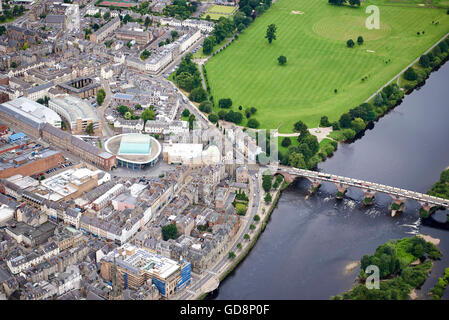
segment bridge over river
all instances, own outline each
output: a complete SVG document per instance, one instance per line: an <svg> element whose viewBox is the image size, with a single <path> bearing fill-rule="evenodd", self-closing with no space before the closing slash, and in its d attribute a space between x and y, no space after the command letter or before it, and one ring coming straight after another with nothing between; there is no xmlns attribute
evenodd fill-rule
<svg viewBox="0 0 449 320"><path fill-rule="evenodd" d="M340 198L343 196L349 187L355 187L361 189L365 195L364 203L370 204L374 196L378 192L384 193L391 196L398 209L404 205L406 199L411 199L417 201L427 213L432 213L431 209L435 207L441 207L449 209L449 200L447 199L436 197L421 193L404 189L356 179L336 175L322 172L294 168L290 167L281 166L277 168L277 173L281 174L288 180L292 181L294 177L304 177L311 181L312 185L312 191L316 190L323 182L330 182L336 185L338 192L336 197Z"/></svg>

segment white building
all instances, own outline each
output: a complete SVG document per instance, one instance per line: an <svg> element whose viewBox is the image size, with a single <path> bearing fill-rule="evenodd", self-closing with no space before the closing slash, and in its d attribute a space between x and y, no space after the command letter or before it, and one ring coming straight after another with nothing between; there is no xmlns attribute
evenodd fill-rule
<svg viewBox="0 0 449 320"><path fill-rule="evenodd" d="M50 109L45 106L31 100L25 97L22 97L6 102L1 105L28 119L32 120L37 123L48 123L57 128L61 128L61 117L54 111Z"/></svg>

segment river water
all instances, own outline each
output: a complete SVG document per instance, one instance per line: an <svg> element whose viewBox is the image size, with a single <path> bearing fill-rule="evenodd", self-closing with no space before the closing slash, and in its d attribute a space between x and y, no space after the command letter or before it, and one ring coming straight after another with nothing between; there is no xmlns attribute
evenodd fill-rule
<svg viewBox="0 0 449 320"><path fill-rule="evenodd" d="M449 265L449 231L437 226L439 221L445 222L448 211L437 211L430 222L423 225L419 217L419 204L407 200L405 211L396 217L391 217L388 208L392 201L388 195L376 194L374 205L367 207L362 206L363 192L351 187L343 200L335 200L336 186L325 182L316 194L308 199L304 198L311 183L304 179L297 179L281 196L265 230L250 253L232 274L221 283L215 299L327 299L350 289L353 285L359 271L359 266L348 272L344 269L350 262L359 261L364 254L372 254L379 245L391 239L407 237L420 233L441 239L439 247L444 257L435 263L431 274L418 293L418 298L425 299L429 290ZM335 155L320 165L318 170L331 173L399 187L424 193L439 179L439 175L449 164L449 62L433 73L422 88L405 97L403 102L376 123L373 129L367 130L362 138L350 144L341 145ZM449 300L449 288L442 297Z"/></svg>

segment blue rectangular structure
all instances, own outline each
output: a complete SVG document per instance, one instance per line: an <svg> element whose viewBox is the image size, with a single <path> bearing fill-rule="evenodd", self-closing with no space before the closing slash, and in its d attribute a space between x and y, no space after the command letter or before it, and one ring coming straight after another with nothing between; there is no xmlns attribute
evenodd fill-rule
<svg viewBox="0 0 449 320"><path fill-rule="evenodd" d="M14 142L22 140L27 138L26 134L22 132L18 132L18 133L13 134L9 137L9 141L12 142Z"/></svg>
<svg viewBox="0 0 449 320"><path fill-rule="evenodd" d="M191 264L189 261L182 266L181 273L181 278L177 286L178 289L180 289L186 286L190 283L191 277Z"/></svg>

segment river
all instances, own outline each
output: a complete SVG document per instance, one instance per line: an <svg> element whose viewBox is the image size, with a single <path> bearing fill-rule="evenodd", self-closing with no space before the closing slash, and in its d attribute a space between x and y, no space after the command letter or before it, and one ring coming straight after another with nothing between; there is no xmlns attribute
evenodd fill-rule
<svg viewBox="0 0 449 320"><path fill-rule="evenodd" d="M391 239L407 237L420 233L441 239L439 247L444 257L435 263L432 273L418 292L419 299L425 299L429 290L449 265L449 230L423 225L419 217L419 205L413 201L407 201L405 211L396 217L391 217L388 208L392 201L388 195L376 194L374 204L369 207L362 206L363 192L351 187L343 200L335 200L336 186L325 182L316 194L309 199L304 199L311 183L304 179L298 179L283 192L266 228L248 256L220 285L215 299L327 299L350 289L353 285L359 271L359 267L345 273L345 266L360 259L364 254L372 254L379 245ZM449 164L449 62L429 77L424 86L405 97L402 103L377 122L372 130L367 130L362 138L350 144L340 145L334 156L319 165L319 170L331 173L399 187L424 193L439 179L439 175ZM445 221L448 211L438 211L431 217L436 221ZM449 300L449 288L442 297Z"/></svg>

